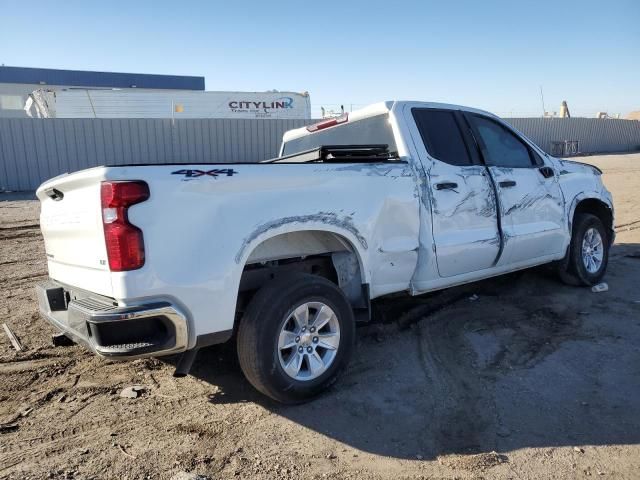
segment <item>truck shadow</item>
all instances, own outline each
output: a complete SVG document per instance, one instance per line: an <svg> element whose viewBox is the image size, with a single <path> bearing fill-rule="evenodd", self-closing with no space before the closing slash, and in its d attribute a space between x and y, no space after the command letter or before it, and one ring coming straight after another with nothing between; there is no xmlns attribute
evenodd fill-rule
<svg viewBox="0 0 640 480"><path fill-rule="evenodd" d="M640 244L614 246L606 279L611 290L595 294L588 289L561 285L547 269L539 268L417 298L401 297L376 302L377 323L360 329L358 344L351 365L332 390L313 402L298 406L281 406L255 392L241 374L232 344L202 350L191 374L215 386L208 400L214 403L255 402L278 415L357 449L397 458L430 458L449 453L509 452L520 448L639 443L640 431L640 299L637 288L640 281Z"/></svg>

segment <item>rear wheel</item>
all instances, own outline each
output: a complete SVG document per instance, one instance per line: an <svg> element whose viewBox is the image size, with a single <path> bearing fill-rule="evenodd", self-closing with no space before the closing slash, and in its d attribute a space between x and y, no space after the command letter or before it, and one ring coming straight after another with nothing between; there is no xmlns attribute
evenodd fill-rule
<svg viewBox="0 0 640 480"><path fill-rule="evenodd" d="M573 285L593 285L598 283L604 276L608 264L609 242L606 230L600 219L592 214L582 213L575 216L571 241L567 255L559 265L560 278L566 283Z"/></svg>
<svg viewBox="0 0 640 480"><path fill-rule="evenodd" d="M255 388L275 400L286 403L299 403L314 397L334 383L342 369L346 366L352 352L355 333L355 323L351 307L341 290L333 283L321 277L305 274L291 274L272 281L259 290L248 306L238 328L237 346L240 365L246 377Z"/></svg>

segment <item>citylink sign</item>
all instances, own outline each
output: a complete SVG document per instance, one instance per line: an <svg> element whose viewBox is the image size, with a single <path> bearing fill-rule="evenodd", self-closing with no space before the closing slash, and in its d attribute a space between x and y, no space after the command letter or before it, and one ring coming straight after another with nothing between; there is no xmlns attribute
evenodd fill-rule
<svg viewBox="0 0 640 480"><path fill-rule="evenodd" d="M274 100L232 100L228 102L229 109L234 113L252 113L258 116L271 116L275 110L288 109L294 109L294 98L290 97L281 97Z"/></svg>

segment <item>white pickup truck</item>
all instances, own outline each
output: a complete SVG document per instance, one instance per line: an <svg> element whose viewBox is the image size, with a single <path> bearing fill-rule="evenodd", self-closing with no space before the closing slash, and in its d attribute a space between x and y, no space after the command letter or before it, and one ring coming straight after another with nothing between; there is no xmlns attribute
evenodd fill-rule
<svg viewBox="0 0 640 480"><path fill-rule="evenodd" d="M334 382L353 351L356 320L368 320L371 299L402 291L415 295L555 261L560 277L571 284L593 285L603 277L614 236L612 199L595 167L552 157L491 113L464 107L432 103L389 101L284 134L279 158L261 163L103 166L53 178L37 189L50 279L37 287L41 313L59 330L103 357L133 358L181 353L176 372L186 374L199 348L235 338L241 367L248 380L263 393L284 403L308 400Z"/></svg>

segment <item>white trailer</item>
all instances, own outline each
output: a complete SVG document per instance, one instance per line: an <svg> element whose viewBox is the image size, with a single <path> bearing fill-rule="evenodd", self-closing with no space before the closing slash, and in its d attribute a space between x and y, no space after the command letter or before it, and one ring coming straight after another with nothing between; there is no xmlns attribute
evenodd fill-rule
<svg viewBox="0 0 640 480"><path fill-rule="evenodd" d="M24 108L30 116L42 118L173 118L178 119L201 118L278 119L311 119L310 97L306 91L302 93L273 91L265 92L179 91L96 90L84 89L73 89L58 91L40 89L32 92Z"/></svg>

